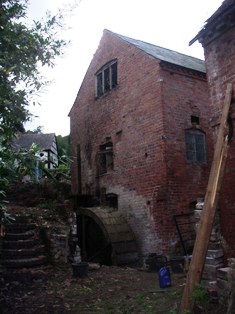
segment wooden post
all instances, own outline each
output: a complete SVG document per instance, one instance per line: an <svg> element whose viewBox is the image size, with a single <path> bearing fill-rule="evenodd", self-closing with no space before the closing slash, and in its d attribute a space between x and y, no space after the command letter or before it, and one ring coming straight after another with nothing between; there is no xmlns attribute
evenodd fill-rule
<svg viewBox="0 0 235 314"><path fill-rule="evenodd" d="M206 193L204 206L199 224L195 243L191 261L181 302L179 313L182 314L187 310L191 311L194 305L193 298L193 292L194 290L200 282L206 257L206 255L211 234L218 201L219 192L224 171L227 153L228 142L227 127L227 122L228 114L231 102L233 86L230 82L227 87L220 125L211 169Z"/></svg>

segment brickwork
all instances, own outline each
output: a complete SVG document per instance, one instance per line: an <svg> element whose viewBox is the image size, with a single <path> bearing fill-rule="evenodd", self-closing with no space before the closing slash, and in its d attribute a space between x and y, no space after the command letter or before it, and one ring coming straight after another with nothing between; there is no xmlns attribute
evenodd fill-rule
<svg viewBox="0 0 235 314"><path fill-rule="evenodd" d="M223 105L227 83L235 83L235 73L234 69L235 63L235 26L222 33L215 34L216 39L204 46L207 73L211 100L211 110L212 114L211 121L211 125L214 129L214 133L216 134L217 125L218 125L221 114L221 109ZM235 255L235 240L234 236L235 214L235 210L234 206L235 202L235 195L234 191L235 181L235 146L234 139L231 140L229 148L225 174L222 185L222 190L220 194L219 206L221 210L221 231L224 238L224 249L227 256L234 257ZM235 123L234 124L235 113L235 103L233 98L233 100L230 111L234 129ZM227 29L224 25L222 29ZM226 20L225 18L224 24L226 24Z"/></svg>
<svg viewBox="0 0 235 314"><path fill-rule="evenodd" d="M182 67L172 67L167 63L156 59L117 37L110 32L105 32L86 74L76 100L70 112L71 130L71 150L74 160L72 167L72 191L75 196L80 193L84 195L88 194L99 200L101 190L118 195L118 210L123 211L135 234L139 244L141 254L146 254L151 252L162 253L173 253L179 240L173 219L174 214L189 211L189 205L200 197L204 196L208 174L208 164L211 160L211 138L208 126L209 114L207 107L209 100L205 75L196 71L188 70ZM192 127L191 116L197 116L200 120L200 128L206 135L208 163L202 165L186 162L185 143L185 130ZM118 86L98 99L95 98L95 74L101 66L114 59L118 61ZM112 141L113 145L114 166L112 171L102 175L97 175L97 154L100 145L104 144L107 138ZM80 144L80 158L77 157L77 148ZM81 174L77 175L80 167Z"/></svg>

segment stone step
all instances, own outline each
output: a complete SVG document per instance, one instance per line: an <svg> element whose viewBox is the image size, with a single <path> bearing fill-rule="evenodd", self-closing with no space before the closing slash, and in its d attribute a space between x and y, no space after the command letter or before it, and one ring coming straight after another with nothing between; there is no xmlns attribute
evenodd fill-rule
<svg viewBox="0 0 235 314"><path fill-rule="evenodd" d="M208 250L207 253L207 257L214 258L218 258L223 256L224 254L222 249L220 248L221 249L213 250Z"/></svg>
<svg viewBox="0 0 235 314"><path fill-rule="evenodd" d="M36 223L12 223L10 224L6 224L5 227L5 233L12 232L12 233L14 232L18 233L27 231L32 230L33 230L37 227Z"/></svg>
<svg viewBox="0 0 235 314"><path fill-rule="evenodd" d="M217 271L217 278L219 278L223 280L229 281L229 278L232 276L231 269L230 267L221 267L223 268L219 268Z"/></svg>
<svg viewBox="0 0 235 314"><path fill-rule="evenodd" d="M31 238L33 239L21 240L10 241L8 240L3 240L2 247L4 249L16 249L31 248L40 244L40 242L41 242L39 238Z"/></svg>
<svg viewBox="0 0 235 314"><path fill-rule="evenodd" d="M48 272L51 268L51 266L49 265L43 265L39 266L36 266L32 268L31 268L13 269L15 268L5 269L0 271L0 277L8 282L14 281L25 282L29 283L33 281L31 280L36 280L46 278L48 277Z"/></svg>
<svg viewBox="0 0 235 314"><path fill-rule="evenodd" d="M1 259L15 259L30 258L35 257L44 253L45 252L45 248L43 245L39 245L29 249L26 248L22 249L3 249L1 255Z"/></svg>
<svg viewBox="0 0 235 314"><path fill-rule="evenodd" d="M223 263L217 265L213 265L205 264L204 266L202 278L205 279L211 280L215 280L217 276L217 269L223 267Z"/></svg>
<svg viewBox="0 0 235 314"><path fill-rule="evenodd" d="M206 257L206 259L205 264L212 265L223 265L224 260L223 256L216 258L210 257Z"/></svg>
<svg viewBox="0 0 235 314"><path fill-rule="evenodd" d="M4 239L7 240L11 241L18 240L26 240L31 238L35 236L35 231L33 230L29 230L25 232L15 233L11 233L9 232L5 234Z"/></svg>
<svg viewBox="0 0 235 314"><path fill-rule="evenodd" d="M31 223L32 219L32 217L28 215L22 215L16 214L18 215L13 215L12 217L14 220L13 219L11 223Z"/></svg>
<svg viewBox="0 0 235 314"><path fill-rule="evenodd" d="M1 264L6 267L9 268L29 268L47 264L47 257L43 255L40 255L40 256L32 258L22 259L8 259L2 260Z"/></svg>

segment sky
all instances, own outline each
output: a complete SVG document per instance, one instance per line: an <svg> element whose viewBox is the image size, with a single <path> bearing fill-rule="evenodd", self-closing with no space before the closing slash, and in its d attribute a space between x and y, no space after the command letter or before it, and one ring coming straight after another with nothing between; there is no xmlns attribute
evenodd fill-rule
<svg viewBox="0 0 235 314"><path fill-rule="evenodd" d="M25 126L26 130L32 130L41 125L43 133L53 133L64 136L69 134L70 128L68 115L78 92L86 72L99 44L104 29L126 36L137 39L186 54L197 58L204 59L203 47L197 42L189 47L189 41L194 38L203 26L205 21L214 13L224 0L115 0L80 0L79 4L70 14L65 16L65 29L58 35L72 42L67 48L64 56L56 59L56 66L52 69L45 69L42 73L51 83L41 92L37 98L41 105L31 107L30 111L38 117ZM59 8L65 9L65 7L76 2L76 0L31 0L28 12L28 20L38 20L44 17L47 10L55 14Z"/></svg>

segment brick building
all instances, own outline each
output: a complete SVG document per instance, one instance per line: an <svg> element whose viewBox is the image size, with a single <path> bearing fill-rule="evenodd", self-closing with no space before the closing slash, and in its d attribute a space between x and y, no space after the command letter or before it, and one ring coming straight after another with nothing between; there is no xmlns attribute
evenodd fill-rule
<svg viewBox="0 0 235 314"><path fill-rule="evenodd" d="M179 238L174 221L174 215L189 212L199 198L204 196L206 188L211 154L211 137L209 123L210 110L208 106L209 100L205 70L203 61L183 54L104 30L99 46L91 62L70 113L71 131L71 153L75 157L72 166L72 192L80 205L98 205L111 207L115 210L124 214L136 237L140 253L144 255L151 252L173 254L179 247Z"/></svg>
<svg viewBox="0 0 235 314"><path fill-rule="evenodd" d="M191 44L197 40L202 44L204 50L206 66L211 101L210 105L212 114L211 119L211 126L215 129L219 123L226 90L227 83L235 83L235 2L232 0L225 0L218 10L208 19L204 27L191 42ZM235 239L234 235L235 227L235 193L234 189L235 185L235 147L234 138L230 142L227 161L225 174L220 195L219 202L221 226L221 230L224 240L224 249L228 256L235 257ZM230 115L234 129L235 109L235 95L233 91L233 98L230 110Z"/></svg>

